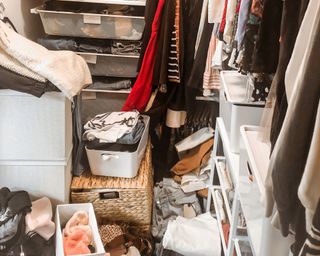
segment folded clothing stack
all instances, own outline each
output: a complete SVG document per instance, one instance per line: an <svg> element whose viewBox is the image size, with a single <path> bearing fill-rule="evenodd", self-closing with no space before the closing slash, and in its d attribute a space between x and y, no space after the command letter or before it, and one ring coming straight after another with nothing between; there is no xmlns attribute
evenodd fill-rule
<svg viewBox="0 0 320 256"><path fill-rule="evenodd" d="M94 253L95 249L92 244L93 240L93 236L91 227L89 225L89 217L87 212L83 211L76 211L67 223L63 231L63 241L64 251L65 255L78 255Z"/></svg>
<svg viewBox="0 0 320 256"><path fill-rule="evenodd" d="M105 40L101 39L81 38L66 37L52 36L46 36L46 37L38 39L38 43L50 50L68 50L76 52L87 52L101 54L129 55L134 55L139 56L141 49L142 41L118 40Z"/></svg>
<svg viewBox="0 0 320 256"><path fill-rule="evenodd" d="M0 58L1 74L5 76L2 82L1 89L11 89L32 94L39 97L45 92L52 89L53 85L62 92L70 99L79 93L83 87L92 83L92 81L89 69L84 59L72 52L64 51L63 52L51 51L29 40L18 34L6 24L0 21ZM19 84L17 86L15 82Z"/></svg>
<svg viewBox="0 0 320 256"><path fill-rule="evenodd" d="M109 77L99 77L99 76L93 78L93 84L87 87L86 89L95 90L128 90L130 89L132 84L132 80L130 79L121 78Z"/></svg>
<svg viewBox="0 0 320 256"><path fill-rule="evenodd" d="M85 131L83 135L84 140L87 141L86 146L89 149L104 150L119 151L132 152L136 151L140 140L145 129L145 125L139 112L134 111L130 112L111 112L100 114L96 116L85 124L84 127Z"/></svg>

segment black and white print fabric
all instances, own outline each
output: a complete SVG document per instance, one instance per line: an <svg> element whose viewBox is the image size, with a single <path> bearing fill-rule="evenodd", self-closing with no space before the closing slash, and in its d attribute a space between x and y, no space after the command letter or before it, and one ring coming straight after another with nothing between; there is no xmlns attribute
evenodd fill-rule
<svg viewBox="0 0 320 256"><path fill-rule="evenodd" d="M85 132L84 133L84 139L91 141L98 138L100 143L114 143L120 138L127 134L132 133L138 122L140 116L139 112L135 111L131 111L127 112L112 112L100 114L96 116L84 125Z"/></svg>

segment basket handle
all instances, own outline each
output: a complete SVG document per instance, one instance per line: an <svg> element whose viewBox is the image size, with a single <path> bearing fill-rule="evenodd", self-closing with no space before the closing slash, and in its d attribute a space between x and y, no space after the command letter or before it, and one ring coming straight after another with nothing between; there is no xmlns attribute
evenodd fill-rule
<svg viewBox="0 0 320 256"><path fill-rule="evenodd" d="M112 159L119 159L119 155L108 154L104 153L105 154L101 154L101 157L103 161L108 161Z"/></svg>
<svg viewBox="0 0 320 256"><path fill-rule="evenodd" d="M103 200L118 199L120 198L119 193L120 192L115 191L112 191L108 192L100 192L99 195L99 200Z"/></svg>

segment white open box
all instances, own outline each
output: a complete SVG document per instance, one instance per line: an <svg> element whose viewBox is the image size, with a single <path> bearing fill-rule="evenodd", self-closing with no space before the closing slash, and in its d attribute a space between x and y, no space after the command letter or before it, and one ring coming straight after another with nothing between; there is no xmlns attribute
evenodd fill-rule
<svg viewBox="0 0 320 256"><path fill-rule="evenodd" d="M93 245L97 251L95 253L83 255L81 256L105 256L106 254L99 233L96 219L93 207L91 203L86 203L84 204L74 204L58 205L56 209L56 216L55 220L56 226L56 256L64 256L63 243L63 235L62 231L68 220L72 217L75 212L80 211L86 211L89 216L89 224L92 230L93 236Z"/></svg>
<svg viewBox="0 0 320 256"><path fill-rule="evenodd" d="M264 102L250 102L246 99L248 98L247 91L247 77L241 74L236 71L221 71L221 85L222 83L220 94L220 117L223 118L230 142L230 146L231 152L235 153L239 153L240 126L245 125L259 125L263 111L264 106Z"/></svg>
<svg viewBox="0 0 320 256"><path fill-rule="evenodd" d="M113 177L117 177L132 178L136 176L140 166L141 161L144 155L148 140L149 128L149 116L143 115L143 120L145 124L145 128L136 151L134 152L125 152L98 150L93 150L86 148L86 151L90 165L90 169L93 175L109 176Z"/></svg>

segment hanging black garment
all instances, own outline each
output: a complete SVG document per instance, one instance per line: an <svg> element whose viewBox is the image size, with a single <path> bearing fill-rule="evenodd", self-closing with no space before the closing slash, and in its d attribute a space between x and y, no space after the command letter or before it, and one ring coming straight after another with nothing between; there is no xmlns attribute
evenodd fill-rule
<svg viewBox="0 0 320 256"><path fill-rule="evenodd" d="M282 10L282 1L276 0L265 0L263 10L262 16L255 49L253 59L252 70L253 72L266 73L271 74L276 72L277 65L278 61L279 49L279 43L281 22Z"/></svg>
<svg viewBox="0 0 320 256"><path fill-rule="evenodd" d="M203 84L203 75L205 70L207 57L208 50L211 37L214 24L212 23L205 22L204 25L203 30L198 49L196 55L187 84L188 87L200 90L202 90Z"/></svg>
<svg viewBox="0 0 320 256"><path fill-rule="evenodd" d="M194 60L195 46L198 31L201 15L203 0L181 0L180 5L180 18L179 39L180 45L179 56L180 70L181 82L174 91L173 96L168 105L170 109L177 111L187 110L186 103L186 86L191 73L192 68Z"/></svg>
<svg viewBox="0 0 320 256"><path fill-rule="evenodd" d="M249 16L248 20L246 25L244 38L243 41L243 45L244 49L243 50L243 57L242 61L240 65L240 70L241 72L246 73L252 72L252 62L253 54L256 43L257 36L259 29L259 27L260 19L254 15L250 13Z"/></svg>
<svg viewBox="0 0 320 256"><path fill-rule="evenodd" d="M146 1L145 12L145 26L142 39L142 43L140 56L138 64L137 71L141 71L140 70L146 49L149 42L149 40L151 36L152 25L153 19L155 15L159 0L148 0Z"/></svg>
<svg viewBox="0 0 320 256"><path fill-rule="evenodd" d="M285 84L284 82L286 69L290 60L296 39L303 17L309 2L309 0L288 0L284 2L281 26L281 38L280 45L279 60L277 69L276 73L274 77L272 86L276 86L276 99L272 122L270 135L271 147L273 151L273 149L279 134L286 114L287 106L287 100L285 92Z"/></svg>
<svg viewBox="0 0 320 256"><path fill-rule="evenodd" d="M82 109L82 97L83 96L79 95L75 97L74 102L74 109L72 114L73 128L73 149L72 153L73 159L73 175L78 176L80 176L85 170L89 170L89 163L87 157L87 155L85 149L85 143L82 138L83 132L83 126L81 117Z"/></svg>
<svg viewBox="0 0 320 256"><path fill-rule="evenodd" d="M170 46L170 41L174 28L175 8L176 4L175 0L165 1L165 4L162 16L162 20L160 28L160 35L158 41L158 50L156 54L156 58L153 77L153 85L158 86L156 85L163 84L167 84L168 72L168 66Z"/></svg>

